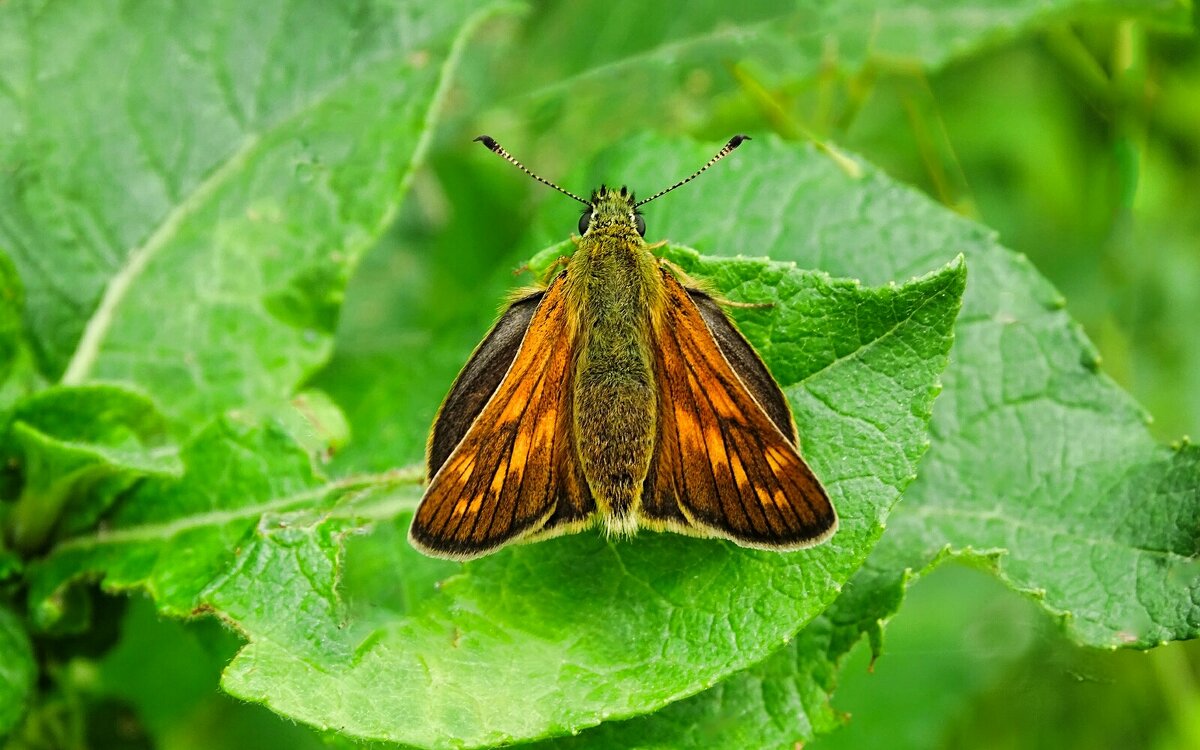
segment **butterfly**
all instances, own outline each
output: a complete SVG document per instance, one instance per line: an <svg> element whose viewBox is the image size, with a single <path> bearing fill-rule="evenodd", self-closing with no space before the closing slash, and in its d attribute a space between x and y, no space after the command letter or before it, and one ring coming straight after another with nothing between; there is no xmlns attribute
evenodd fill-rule
<svg viewBox="0 0 1200 750"><path fill-rule="evenodd" d="M727 539L746 547L783 551L807 547L828 539L837 527L837 515L821 483L799 453L797 433L786 398L755 351L724 312L721 302L652 251L667 243L647 244L641 206L692 180L749 138L738 134L694 174L640 202L627 188L600 187L586 200L531 172L487 135L475 139L535 179L584 204L574 253L560 262L541 288L518 295L484 338L454 382L434 421L427 449L428 486L414 516L408 538L417 549L431 556L461 559L480 557L511 543L541 540L599 525L611 536L631 536L640 528Z"/></svg>

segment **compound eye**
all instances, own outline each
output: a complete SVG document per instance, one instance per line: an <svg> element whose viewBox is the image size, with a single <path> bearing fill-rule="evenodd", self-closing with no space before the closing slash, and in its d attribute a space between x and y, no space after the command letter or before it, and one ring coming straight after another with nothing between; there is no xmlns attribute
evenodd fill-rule
<svg viewBox="0 0 1200 750"><path fill-rule="evenodd" d="M580 217L578 227L578 231L580 235L585 234L590 224L591 218L594 210L589 206Z"/></svg>
<svg viewBox="0 0 1200 750"><path fill-rule="evenodd" d="M635 213L633 218L636 230L640 236L644 237L646 231L646 227L644 219L641 215Z"/></svg>

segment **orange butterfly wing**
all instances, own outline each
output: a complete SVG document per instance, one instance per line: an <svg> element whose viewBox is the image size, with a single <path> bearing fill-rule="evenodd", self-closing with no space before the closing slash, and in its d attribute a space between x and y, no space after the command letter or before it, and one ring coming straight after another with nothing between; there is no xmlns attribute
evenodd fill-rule
<svg viewBox="0 0 1200 750"><path fill-rule="evenodd" d="M688 533L708 532L746 546L780 550L810 546L830 537L837 525L837 515L822 486L790 440L772 420L731 365L687 290L669 273L663 270L665 309L658 327L655 367L659 393L659 441L643 495L642 514L650 524ZM726 321L725 346L744 346L740 360L749 356L761 366L761 361L733 326ZM787 408L771 380L781 408Z"/></svg>
<svg viewBox="0 0 1200 750"><path fill-rule="evenodd" d="M518 353L494 393L432 479L415 514L409 535L412 543L427 554L462 559L480 556L518 538L533 536L546 537L586 523L595 507L572 456L571 367L572 345L563 289L565 276L560 274L546 290L525 332Z"/></svg>

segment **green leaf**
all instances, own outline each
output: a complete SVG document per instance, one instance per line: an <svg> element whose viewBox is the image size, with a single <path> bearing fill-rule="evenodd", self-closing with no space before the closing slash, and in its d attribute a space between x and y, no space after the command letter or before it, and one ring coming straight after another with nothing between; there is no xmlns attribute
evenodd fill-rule
<svg viewBox="0 0 1200 750"><path fill-rule="evenodd" d="M53 619L56 592L79 575L98 575L108 590L144 585L167 613L214 612L244 633L250 642L225 672L225 689L300 720L354 736L435 747L480 745L563 733L615 716L645 713L763 658L830 602L878 537L889 507L912 476L926 442L925 426L948 348L965 274L960 263L900 287L867 288L782 264L754 260L706 261L687 249L673 249L669 257L735 298L776 301L771 309L738 310L744 329L762 348L794 405L807 455L838 507L842 525L831 543L789 555L746 550L724 543L648 533L631 542L611 543L591 533L506 550L465 566L421 558L402 539L420 490L411 479L381 477L324 484L313 475L303 452L272 431L238 427L229 420L199 437L183 451L187 472L178 483L147 481L109 517L105 531L67 540L30 570L32 611ZM369 518L379 521L371 535L340 542Z"/></svg>
<svg viewBox="0 0 1200 750"><path fill-rule="evenodd" d="M759 663L737 673L707 691L673 703L648 716L606 723L573 737L558 738L531 745L538 750L662 750L762 748L790 750L815 735L831 731L841 724L828 705L828 695L834 687L836 668L820 657L827 649L830 630L823 615L797 634L796 638Z"/></svg>
<svg viewBox="0 0 1200 750"><path fill-rule="evenodd" d="M50 555L29 565L31 611L39 627L50 627L62 616L61 597L64 584L85 573L103 574L105 588L119 591L139 584L152 593L162 611L177 616L190 616L209 599L219 601L230 584L225 579L232 567L261 564L276 542L298 554L309 550L304 545L305 524L336 498L335 488L326 488L311 467L310 456L279 427L260 428L229 417L211 425L184 447L181 456L186 471L183 477L153 477L141 483L106 517L103 529L58 543ZM300 596L308 584L295 589L285 587L289 575L302 575L301 560L280 564L270 582L261 580L259 585L281 585L277 597ZM258 611L267 628L307 625L289 603L289 618L272 618ZM318 568L326 558L323 550L312 563Z"/></svg>
<svg viewBox="0 0 1200 750"><path fill-rule="evenodd" d="M920 425L935 390L936 373L947 346L963 269L956 266L903 287L871 290L763 261L702 262L694 253L675 249L669 257L737 299L778 300L770 311L745 311L744 326L751 338L774 342L763 351L795 404L807 455L835 498L843 523L832 543L793 555L752 552L724 544L647 533L632 543L609 543L589 534L504 551L464 567L404 618L376 631L349 666L319 668L276 642L253 640L226 672L225 687L242 698L263 700L287 715L360 736L425 746L484 745L570 731L608 717L644 713L763 657L822 608L879 530L888 505L913 471L923 440ZM396 687L384 692L376 687L385 673ZM373 706L368 712L355 708L370 695ZM334 692L342 698L336 703L316 699Z"/></svg>
<svg viewBox="0 0 1200 750"><path fill-rule="evenodd" d="M22 621L7 607L0 605L0 739L15 728L26 710L37 672L30 641Z"/></svg>
<svg viewBox="0 0 1200 750"><path fill-rule="evenodd" d="M498 6L474 11L470 2L363 4L358 6L278 0L255 4L253 12L231 0L178 7L111 0L70 7L23 1L0 6L0 118L8 124L0 158L0 246L8 247L26 285L31 342L46 373L71 385L97 379L137 383L189 432L204 417L236 405L282 402L328 354L346 277L388 224L429 139L445 85L470 32Z"/></svg>
<svg viewBox="0 0 1200 750"><path fill-rule="evenodd" d="M1145 429L1145 414L1099 370L1094 349L1064 311L1062 297L1021 257L1001 248L987 230L959 218L867 166L858 180L813 149L798 149L770 138L743 146L730 169L714 170L701 189L679 191L646 209L651 236L690 236L702 251L724 254L767 254L873 282L901 277L964 252L973 271L943 396L933 423L933 446L877 554L887 556L887 563L867 573L877 597L897 598L885 588L901 585L904 569L921 569L945 547L997 552L995 570L1013 588L1035 594L1047 609L1062 618L1076 640L1098 646L1149 646L1168 640L1196 637L1200 623L1200 450L1186 445L1174 450L1157 445ZM631 185L656 185L703 162L709 149L677 147L647 140L622 146L622 156L605 160L605 171L622 174Z"/></svg>
<svg viewBox="0 0 1200 750"><path fill-rule="evenodd" d="M165 420L145 396L114 385L93 385L76 387L56 387L41 391L18 402L0 427L0 460L8 470L19 473L20 494L5 520L5 530L14 547L26 551L40 550L54 535L68 535L92 527L122 492L147 475L177 474L182 470L170 441Z"/></svg>

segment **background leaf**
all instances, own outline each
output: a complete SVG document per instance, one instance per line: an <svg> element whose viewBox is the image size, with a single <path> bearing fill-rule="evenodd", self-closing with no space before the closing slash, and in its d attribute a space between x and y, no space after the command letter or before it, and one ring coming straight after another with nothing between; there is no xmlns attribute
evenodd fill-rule
<svg viewBox="0 0 1200 750"><path fill-rule="evenodd" d="M190 6L142 5L113 1L77 8L21 2L0 8L0 111L11 125L0 151L0 245L8 247L26 285L31 339L44 372L72 384L98 379L134 382L154 396L185 434L201 418L232 406L285 400L304 377L327 357L346 279L362 254L390 222L411 170L427 144L439 85L454 65L453 39L462 39L489 11L473 16L470 3L335 6L317 2L260 2L251 13L230 2Z"/></svg>

